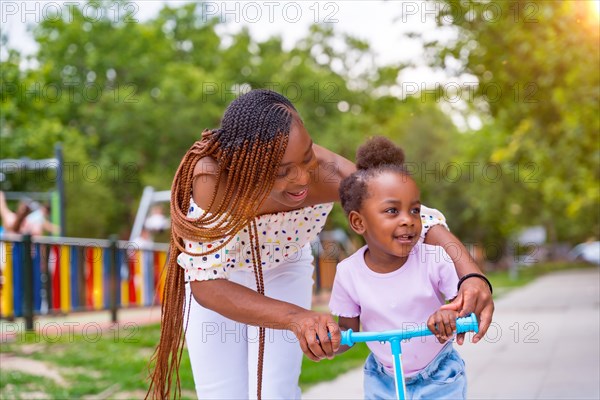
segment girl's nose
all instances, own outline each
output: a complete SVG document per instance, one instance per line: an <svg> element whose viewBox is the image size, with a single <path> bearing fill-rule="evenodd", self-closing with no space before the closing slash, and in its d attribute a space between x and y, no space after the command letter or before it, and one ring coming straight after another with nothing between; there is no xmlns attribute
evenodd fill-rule
<svg viewBox="0 0 600 400"><path fill-rule="evenodd" d="M414 222L410 215L410 214L403 212L400 215L398 222L400 226L406 226L406 225L410 226L414 225Z"/></svg>

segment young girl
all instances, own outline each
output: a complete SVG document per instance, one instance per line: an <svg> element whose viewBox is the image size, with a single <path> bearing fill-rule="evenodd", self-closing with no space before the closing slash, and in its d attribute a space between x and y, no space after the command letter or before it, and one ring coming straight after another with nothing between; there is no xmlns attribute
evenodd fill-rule
<svg viewBox="0 0 600 400"><path fill-rule="evenodd" d="M424 244L421 239L422 225L430 225L430 216L423 214L418 186L402 166L404 158L403 151L386 138L376 137L360 147L357 153L357 171L342 181L340 188L340 198L352 229L364 237L367 244L338 265L330 301L331 312L339 317L339 326L343 330L359 331L360 324L365 331L418 328L424 321L435 336L413 339L402 346L403 364L408 398L455 399L466 398L466 382L463 361L447 340L452 338L458 313L453 310L440 310L441 306L456 296L458 279L453 263L443 248ZM364 391L366 399L384 399L395 398L395 389L392 354L388 343L369 342L370 354L364 368Z"/></svg>

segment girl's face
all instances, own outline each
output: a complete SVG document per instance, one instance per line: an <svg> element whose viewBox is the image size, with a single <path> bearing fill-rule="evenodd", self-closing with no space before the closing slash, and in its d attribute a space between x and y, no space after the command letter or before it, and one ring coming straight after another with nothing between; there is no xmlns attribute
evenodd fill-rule
<svg viewBox="0 0 600 400"><path fill-rule="evenodd" d="M287 146L279 167L276 173L275 182L269 197L277 202L289 207L297 207L301 206L308 194L309 187L312 180L312 176L318 165L317 159L313 149L313 143L308 133L302 123L295 119L294 120L291 127Z"/></svg>
<svg viewBox="0 0 600 400"><path fill-rule="evenodd" d="M405 260L417 242L421 231L420 204L420 192L414 180L408 175L396 172L384 172L370 180L367 184L368 193L359 212L353 211L349 214L351 227L364 237L372 254L371 258L393 262Z"/></svg>

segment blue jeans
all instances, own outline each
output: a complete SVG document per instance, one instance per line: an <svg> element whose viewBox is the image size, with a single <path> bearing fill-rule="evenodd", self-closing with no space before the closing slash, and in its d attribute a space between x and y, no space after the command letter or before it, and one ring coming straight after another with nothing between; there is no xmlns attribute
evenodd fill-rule
<svg viewBox="0 0 600 400"><path fill-rule="evenodd" d="M405 378L406 392L406 399L465 399L467 384L464 367L465 363L450 342L442 350L425 368L415 375ZM396 399L395 378L389 374L371 353L367 359L364 368L364 399Z"/></svg>

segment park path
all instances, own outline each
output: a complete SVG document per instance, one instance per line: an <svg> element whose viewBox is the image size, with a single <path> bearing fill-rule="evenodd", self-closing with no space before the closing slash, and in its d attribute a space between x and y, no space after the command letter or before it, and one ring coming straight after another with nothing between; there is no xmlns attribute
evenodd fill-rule
<svg viewBox="0 0 600 400"><path fill-rule="evenodd" d="M497 301L494 321L484 340L475 345L468 343L462 346L456 346L466 362L468 381L468 399L600 399L600 268L558 272L544 276L524 287L509 292ZM303 394L303 399L362 399L362 369L350 371L331 382L322 383L312 387Z"/></svg>

